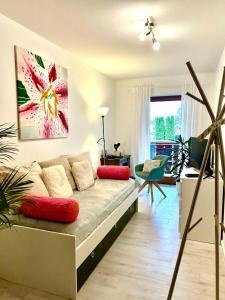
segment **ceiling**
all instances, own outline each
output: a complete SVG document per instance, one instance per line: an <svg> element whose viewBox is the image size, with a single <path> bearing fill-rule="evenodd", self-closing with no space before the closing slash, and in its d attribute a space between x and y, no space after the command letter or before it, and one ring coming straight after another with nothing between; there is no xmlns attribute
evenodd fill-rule
<svg viewBox="0 0 225 300"><path fill-rule="evenodd" d="M208 0L150 0L146 1L136 0L28 0L0 0L0 12L44 37L68 50L81 59L112 78L129 78L153 76L166 76L186 73L185 62L190 59L198 72L214 72L225 43L225 0L214 1ZM139 41L138 36L142 30L143 24L148 16L152 16L156 22L155 34L161 45L161 49L157 52L152 50L151 40Z"/></svg>

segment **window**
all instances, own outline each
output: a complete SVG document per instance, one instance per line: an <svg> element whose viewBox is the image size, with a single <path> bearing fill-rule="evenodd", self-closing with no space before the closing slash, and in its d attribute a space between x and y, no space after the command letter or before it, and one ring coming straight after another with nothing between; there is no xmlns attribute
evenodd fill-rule
<svg viewBox="0 0 225 300"><path fill-rule="evenodd" d="M151 104L151 122L150 126L151 148L151 158L155 157L155 156L160 154L171 155L170 164L168 164L168 170L169 170L174 159L175 159L173 154L176 149L177 145L176 141L181 133L181 95L173 95L171 96L155 96L150 98Z"/></svg>
<svg viewBox="0 0 225 300"><path fill-rule="evenodd" d="M175 96L165 96L151 97L151 141L157 141L161 140L164 141L176 141L177 137L181 134L181 96L177 95Z"/></svg>

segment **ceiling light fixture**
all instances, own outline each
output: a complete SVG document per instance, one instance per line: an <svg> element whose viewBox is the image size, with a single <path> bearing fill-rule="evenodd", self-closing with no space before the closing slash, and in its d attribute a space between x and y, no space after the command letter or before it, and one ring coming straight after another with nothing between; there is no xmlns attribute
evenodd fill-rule
<svg viewBox="0 0 225 300"><path fill-rule="evenodd" d="M147 40L146 39L146 34L147 33L144 32L140 33L139 38L141 41Z"/></svg>
<svg viewBox="0 0 225 300"><path fill-rule="evenodd" d="M153 46L152 45L154 51L156 51L160 49L160 45L159 41L156 40L155 35L153 30L155 26L154 22L150 19L152 18L147 18L147 21L145 23L145 27L147 30L146 32L142 32L139 36L139 39L142 41L146 40L147 36L150 35L151 35Z"/></svg>

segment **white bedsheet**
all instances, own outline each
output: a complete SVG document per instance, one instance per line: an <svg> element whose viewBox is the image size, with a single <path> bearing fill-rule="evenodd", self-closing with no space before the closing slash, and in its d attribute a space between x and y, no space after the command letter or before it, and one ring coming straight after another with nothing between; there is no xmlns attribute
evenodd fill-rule
<svg viewBox="0 0 225 300"><path fill-rule="evenodd" d="M16 219L20 225L53 231L58 232L71 234L76 236L77 246L95 230L98 225L112 213L114 209L118 207L135 188L135 181L131 179L127 180L119 180L97 179L94 185L86 190L81 192L77 191L74 192L73 197L75 199L79 202L80 208L80 212L78 218L75 222L68 224L47 221L30 218L20 215L17 216Z"/></svg>

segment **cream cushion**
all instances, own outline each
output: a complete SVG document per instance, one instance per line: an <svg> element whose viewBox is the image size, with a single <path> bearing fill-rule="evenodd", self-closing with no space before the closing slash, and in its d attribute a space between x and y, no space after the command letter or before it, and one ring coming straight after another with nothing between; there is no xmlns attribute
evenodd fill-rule
<svg viewBox="0 0 225 300"><path fill-rule="evenodd" d="M20 175L25 174L23 175L27 174L24 180L30 180L34 182L31 185L31 187L28 192L29 194L41 196L49 196L48 190L47 189L41 177L42 173L42 170L40 166L37 161L33 161L32 163L25 165L22 166L19 170L18 174Z"/></svg>
<svg viewBox="0 0 225 300"><path fill-rule="evenodd" d="M143 170L143 172L150 172L151 170L160 166L161 162L160 160L145 160Z"/></svg>
<svg viewBox="0 0 225 300"><path fill-rule="evenodd" d="M35 173L41 175L42 173L42 169L40 165L39 165L37 161L33 161L32 163L25 165L24 164L21 168L26 171L32 171L30 172Z"/></svg>
<svg viewBox="0 0 225 300"><path fill-rule="evenodd" d="M30 172L35 173L41 175L42 171L42 170L39 164L35 161L32 162L32 163L24 165L18 166L16 166L17 169L23 172ZM8 172L12 171L15 167L15 166L7 164L3 165L0 165L0 172Z"/></svg>
<svg viewBox="0 0 225 300"><path fill-rule="evenodd" d="M50 196L53 197L69 197L71 196L73 192L69 182L67 178L65 170L63 166L61 165L56 165L47 168L43 168L42 173L43 180L45 184Z"/></svg>
<svg viewBox="0 0 225 300"><path fill-rule="evenodd" d="M30 184L30 188L31 189L27 190L26 194L31 194L41 196L49 196L48 190L47 190L45 185L39 173L37 172L32 172L31 170L24 168L19 168L18 171L13 180L19 179L17 178L20 176L25 176L23 180L22 181L32 180L30 181L34 182ZM0 173L0 181L2 181L13 169L14 168L6 167L5 166L4 171L2 167Z"/></svg>
<svg viewBox="0 0 225 300"><path fill-rule="evenodd" d="M59 157L57 158L45 161L39 162L39 164L41 167L42 168L46 168L57 165L62 165L64 167L67 178L70 184L72 189L74 190L76 187L73 177L71 167L68 161L65 157Z"/></svg>
<svg viewBox="0 0 225 300"><path fill-rule="evenodd" d="M74 162L72 166L72 171L77 187L79 191L82 191L88 188L94 184L94 179L92 167L90 161L87 159L84 160L79 162Z"/></svg>
<svg viewBox="0 0 225 300"><path fill-rule="evenodd" d="M93 168L90 154L89 152L84 152L74 155L64 155L63 157L67 158L72 168L73 163L76 162L80 162L86 159L88 159L89 160L91 165L94 178L95 180L97 177L97 173L95 169Z"/></svg>
<svg viewBox="0 0 225 300"><path fill-rule="evenodd" d="M47 189L40 175L39 174L30 172L31 173L28 173L24 179L25 180L30 180L34 182L31 185L31 187L27 193L29 194L41 196L49 196L48 190Z"/></svg>

